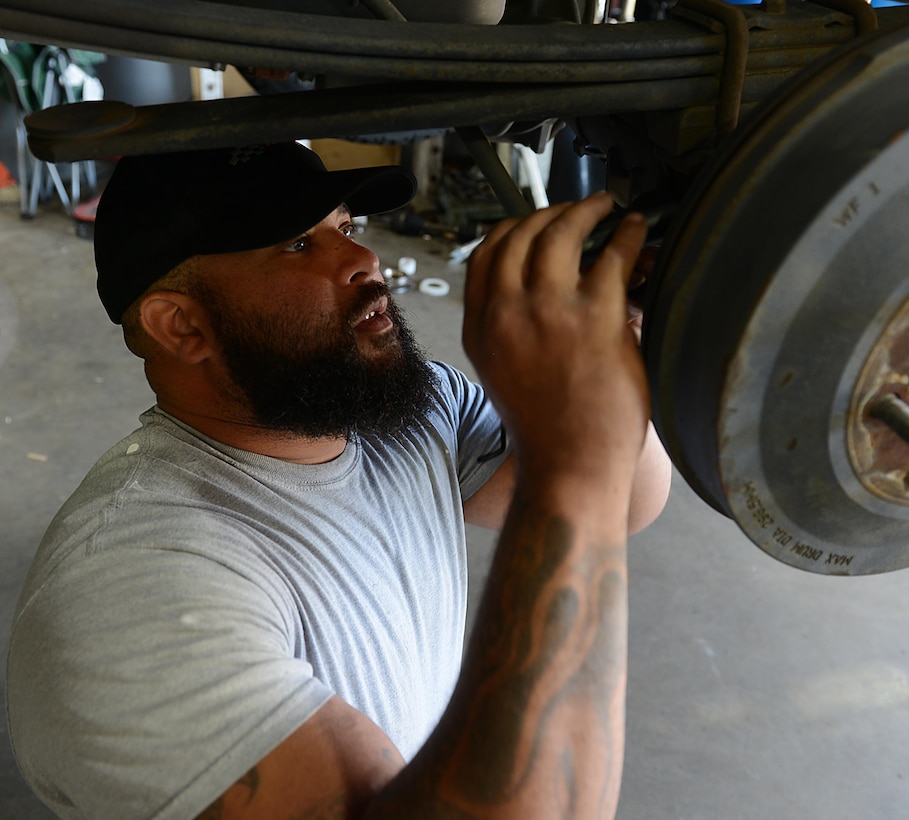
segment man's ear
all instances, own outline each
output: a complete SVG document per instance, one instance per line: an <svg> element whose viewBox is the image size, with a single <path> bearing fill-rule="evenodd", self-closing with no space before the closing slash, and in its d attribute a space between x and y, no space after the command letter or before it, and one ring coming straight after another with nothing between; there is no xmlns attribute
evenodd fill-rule
<svg viewBox="0 0 909 820"><path fill-rule="evenodd" d="M145 332L170 354L188 364L197 364L209 356L212 351L210 328L204 308L191 296L173 291L160 290L147 293L139 307L141 323Z"/></svg>

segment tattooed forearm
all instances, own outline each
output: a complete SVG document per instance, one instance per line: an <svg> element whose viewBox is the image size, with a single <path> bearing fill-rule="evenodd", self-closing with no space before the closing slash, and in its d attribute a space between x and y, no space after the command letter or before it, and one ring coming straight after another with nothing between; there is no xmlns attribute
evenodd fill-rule
<svg viewBox="0 0 909 820"><path fill-rule="evenodd" d="M464 688L470 691L468 721L443 780L447 792L458 795L459 807L470 812L511 803L531 789L550 790L549 799L560 807L560 816L598 816L620 765L623 714L626 588L624 545L610 548L584 544L567 518L544 518L525 508L519 516L512 554L493 569L496 595L486 599L479 618L472 668L465 670Z"/></svg>

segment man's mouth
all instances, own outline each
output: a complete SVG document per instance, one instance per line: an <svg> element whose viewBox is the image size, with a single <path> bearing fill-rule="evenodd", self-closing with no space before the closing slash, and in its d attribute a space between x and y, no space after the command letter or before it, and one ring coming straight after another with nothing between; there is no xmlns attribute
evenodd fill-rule
<svg viewBox="0 0 909 820"><path fill-rule="evenodd" d="M378 332L386 330L393 326L393 321L386 313L388 306L388 298L383 296L376 300L352 323L354 328L359 331Z"/></svg>

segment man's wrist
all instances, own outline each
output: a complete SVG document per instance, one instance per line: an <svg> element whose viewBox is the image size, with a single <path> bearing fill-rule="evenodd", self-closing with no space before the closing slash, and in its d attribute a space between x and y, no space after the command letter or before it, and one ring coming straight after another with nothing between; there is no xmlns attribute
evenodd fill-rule
<svg viewBox="0 0 909 820"><path fill-rule="evenodd" d="M580 469L577 465L569 466L544 460L523 462L518 458L515 498L522 506L526 505L571 519L592 537L614 541L623 541L627 536L628 515L633 484L634 469L621 467L615 464L604 467L600 464L594 469Z"/></svg>

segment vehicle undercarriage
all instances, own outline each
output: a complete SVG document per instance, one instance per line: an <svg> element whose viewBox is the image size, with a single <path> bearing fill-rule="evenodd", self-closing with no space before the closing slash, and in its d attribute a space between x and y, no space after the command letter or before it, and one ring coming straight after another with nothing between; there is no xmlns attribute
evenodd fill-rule
<svg viewBox="0 0 909 820"><path fill-rule="evenodd" d="M416 0L326 0L225 3L166 0L0 0L0 37L215 67L233 65L270 92L250 97L137 107L113 100L57 106L28 117L29 143L35 156L53 162L298 138L367 137L403 140L416 131L455 129L461 134L509 212L528 208L496 161L489 140L520 142L538 150L563 126L572 130L577 151L604 159L608 186L622 207L672 213L646 298L643 348L651 383L655 423L678 469L706 503L735 520L756 545L791 566L826 574L866 574L909 566L909 278L904 274L909 187L909 9L873 8L858 0L729 6L719 0L681 0L671 8L639 6L635 23L627 5L607 10L593 1L420 3Z"/></svg>

